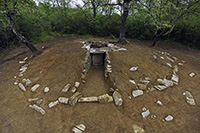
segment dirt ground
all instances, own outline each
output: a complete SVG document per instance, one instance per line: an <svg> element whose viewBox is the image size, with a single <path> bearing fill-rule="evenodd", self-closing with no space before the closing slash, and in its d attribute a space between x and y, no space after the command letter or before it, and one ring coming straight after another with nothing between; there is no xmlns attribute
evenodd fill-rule
<svg viewBox="0 0 200 133"><path fill-rule="evenodd" d="M120 46L128 49L127 51L113 52L109 52L112 66L112 72L111 76L123 97L124 102L122 106L118 107L113 103L107 103L103 104L97 103L78 103L74 106L59 104L51 109L47 108L49 103L56 100L61 96L69 97L73 94L70 92L66 93L60 92L67 83L74 85L75 81L81 82L81 73L84 63L84 59L86 55L86 50L82 49L83 44L79 41L91 40L102 41L113 41L112 39L100 38L56 37L58 38L34 45L39 49L44 48L42 54L28 61L29 65L27 70L22 77L18 77L20 67L23 65L18 63L25 58L31 56L31 52L24 46L10 50L3 51L0 55L0 132L5 133L68 133L72 132L72 126L83 123L86 127L86 133L129 133L133 132L132 125L134 124L140 126L148 133L172 133L176 132L185 133L198 133L200 129L200 51L198 51L181 46L159 42L155 48L148 47L151 42L140 41L136 40L130 40L130 44ZM184 60L183 66L178 66L179 70L178 74L180 79L179 84L162 91L155 90L153 91L146 90L143 96L134 98L131 93L134 89L135 91L137 87L128 81L133 78L137 83L142 78L149 77L150 81L149 88L157 84L157 78L169 77L172 73L173 69L165 64L170 62L173 66L183 62L181 61ZM84 86L79 90L85 96L97 96L103 94L109 93L109 89L104 79L103 67L99 66L92 66L89 71ZM31 92L30 89L33 86L27 87L26 93L19 89L18 85L14 85L15 80L22 82L22 78L28 78L32 81L33 85L39 83L41 87L35 92ZM46 114L42 115L29 107L31 103L26 100L34 97L42 98L44 101L39 106L45 110ZM187 103L183 94L186 90L190 91L195 99L196 105L192 106ZM173 63L166 59L166 56L158 51L169 53L171 57L177 57L177 61ZM141 116L143 107L150 110L150 114L146 119ZM168 115L172 115L174 119L168 122L162 120ZM138 70L134 73L129 70L133 66L138 66ZM49 93L44 93L43 90L47 85L50 89ZM160 59L154 60L153 55L159 57L164 56L164 60ZM163 107L156 104L157 100L163 101ZM193 78L187 75L192 72L196 74ZM16 80L13 76L17 76Z"/></svg>

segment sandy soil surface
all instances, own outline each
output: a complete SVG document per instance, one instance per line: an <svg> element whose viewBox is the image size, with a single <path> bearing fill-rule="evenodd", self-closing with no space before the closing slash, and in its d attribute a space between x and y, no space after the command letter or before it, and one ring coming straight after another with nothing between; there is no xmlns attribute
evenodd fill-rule
<svg viewBox="0 0 200 133"><path fill-rule="evenodd" d="M72 127L78 124L85 124L87 133L126 133L133 132L132 125L137 125L144 129L147 133L173 132L188 133L198 133L200 129L200 76L200 52L171 44L159 43L154 49L147 46L152 42L146 42L135 40L130 41L130 44L120 46L128 49L127 51L115 52L109 52L113 71L111 76L123 97L124 102L122 106L118 107L113 103L107 103L103 104L97 103L78 103L74 106L59 104L51 109L47 108L49 103L56 100L61 96L69 97L73 94L70 92L66 93L60 92L67 83L74 85L76 81L81 82L81 73L83 66L86 52L82 47L81 41L88 40L111 41L114 40L103 38L88 38L66 37L57 37L59 38L34 45L39 49L45 47L42 54L28 61L29 65L27 70L22 77L18 77L20 66L19 61L31 56L31 52L25 47L21 47L11 50L6 50L0 54L0 132L5 133L58 133L68 133L72 132ZM155 90L151 91L147 89L142 96L134 98L131 93L137 87L128 81L133 78L137 84L140 79L147 77L151 78L147 88L157 85L157 79L167 77L168 79L174 70L165 64L169 62L173 66L178 65L179 70L178 74L180 79L179 84L162 91ZM109 88L104 80L103 67L93 67L89 71L84 85L79 91L85 96L94 96L109 93ZM42 98L43 102L39 106L45 110L46 114L42 115L29 107L31 103L26 100L34 97ZM26 92L21 91L18 86L13 84L16 80L21 82L23 78L28 78L32 81L32 85L28 87ZM190 91L195 99L196 105L192 106L187 103L183 94L186 90ZM178 60L173 63L168 60L165 55L158 51L170 53L170 57L177 57ZM144 119L141 115L142 111L144 107L150 111L150 115ZM30 88L35 84L40 84L40 87L34 92L30 92ZM168 122L162 120L168 115L172 115L174 119ZM138 70L132 73L129 69L133 66L138 66ZM50 89L49 93L44 93L43 90L47 85ZM163 107L156 104L157 100L163 101ZM192 78L187 74L194 72L196 75ZM183 67L177 64L184 60ZM154 60L153 55L157 55L158 59ZM164 60L159 58L163 56ZM15 80L14 76L18 76Z"/></svg>

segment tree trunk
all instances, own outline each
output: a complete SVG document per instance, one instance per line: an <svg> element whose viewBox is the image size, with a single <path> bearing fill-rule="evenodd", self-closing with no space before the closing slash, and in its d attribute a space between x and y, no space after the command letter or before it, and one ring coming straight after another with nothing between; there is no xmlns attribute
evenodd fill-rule
<svg viewBox="0 0 200 133"><path fill-rule="evenodd" d="M8 20L9 18L10 25L12 29L12 30L17 37L18 37L20 41L24 44L35 54L39 54L39 52L33 45L28 42L26 38L19 33L16 29L14 22L10 14L7 14Z"/></svg>
<svg viewBox="0 0 200 133"><path fill-rule="evenodd" d="M126 42L125 34L126 30L125 29L126 21L128 16L128 12L129 12L127 7L128 3L127 2L127 6L125 3L124 8L124 9L122 17L120 31L119 42Z"/></svg>
<svg viewBox="0 0 200 133"><path fill-rule="evenodd" d="M153 45L152 43L151 47L155 47L156 44L158 40L158 36L157 38L156 35L154 35L153 40Z"/></svg>
<svg viewBox="0 0 200 133"><path fill-rule="evenodd" d="M92 2L93 10L93 26L92 31L93 29L93 35L96 35L96 7L94 1Z"/></svg>

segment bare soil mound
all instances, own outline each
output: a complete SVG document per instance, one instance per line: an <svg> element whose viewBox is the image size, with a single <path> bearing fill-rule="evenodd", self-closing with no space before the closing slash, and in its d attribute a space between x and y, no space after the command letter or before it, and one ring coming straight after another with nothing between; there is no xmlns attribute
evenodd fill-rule
<svg viewBox="0 0 200 133"><path fill-rule="evenodd" d="M107 103L103 104L97 103L78 103L74 106L59 104L54 107L49 109L48 104L62 96L69 97L73 94L72 92L64 93L62 91L63 87L68 83L74 86L76 81L81 82L81 74L83 67L86 54L86 50L80 48L84 45L80 41L91 40L95 40L108 42L113 40L102 38L88 38L66 37L59 37L59 38L34 45L39 49L45 48L42 54L30 60L26 61L28 65L27 69L20 78L19 74L19 70L23 65L18 62L32 55L24 46L10 51L5 51L0 54L0 113L0 131L4 133L17 132L27 132L31 133L50 132L50 133L61 132L65 133L72 132L72 126L83 123L86 127L86 132L101 132L116 133L133 132L132 125L137 125L145 130L145 132L194 132L199 132L200 128L200 89L200 52L174 46L170 44L161 43L155 48L149 48L148 44L152 42L143 42L135 40L126 45L120 46L128 49L124 51L113 51L109 52L112 68L111 78L113 79L116 86L123 97L123 105L119 108L113 103ZM78 90L85 96L94 96L109 93L109 88L104 80L104 72L103 67L97 66L92 66L89 71L86 78L86 83ZM157 90L155 87L158 83L157 78L165 78L170 79L175 66L178 66L178 73L179 80L178 84L161 91ZM38 98L43 100L41 104L36 103L47 112L44 116L28 107L34 102L28 102L28 98ZM132 91L142 88L138 84L147 77L150 82L143 88L144 94L138 97L132 97ZM14 85L14 82L21 82L25 77L32 81L31 86L26 86L26 93L19 89L18 85ZM192 106L187 103L184 94L185 90L191 92L195 100L196 105ZM34 84L40 84L39 88L34 92L29 91ZM141 114L145 110L149 110L150 114L144 119ZM164 120L167 115L173 116L173 121L167 121ZM139 68L135 71L129 71L132 66L136 66ZM49 87L49 93L44 93L44 87ZM161 106L156 103L159 99L163 105ZM194 77L189 76L191 72L195 73ZM128 81L134 80L136 85Z"/></svg>

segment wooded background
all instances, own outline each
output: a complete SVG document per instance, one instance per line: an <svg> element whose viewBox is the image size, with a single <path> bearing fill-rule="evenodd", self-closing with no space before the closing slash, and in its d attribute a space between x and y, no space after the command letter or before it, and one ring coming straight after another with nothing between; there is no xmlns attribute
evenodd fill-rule
<svg viewBox="0 0 200 133"><path fill-rule="evenodd" d="M91 35L105 37L119 37L119 40L124 40L125 38L130 38L146 40L152 40L157 41L158 39L179 42L195 48L200 47L200 4L199 0L118 0L114 1L110 0L82 0L82 4L80 4L76 1L70 0L37 0L37 5L34 0L0 0L0 50L13 46L14 46L20 42L24 43L27 40L33 43L39 42L53 37L58 34ZM22 38L20 40L20 34Z"/></svg>

